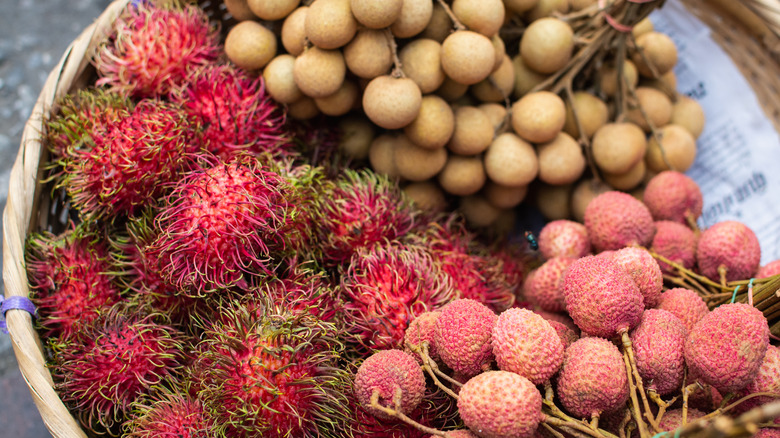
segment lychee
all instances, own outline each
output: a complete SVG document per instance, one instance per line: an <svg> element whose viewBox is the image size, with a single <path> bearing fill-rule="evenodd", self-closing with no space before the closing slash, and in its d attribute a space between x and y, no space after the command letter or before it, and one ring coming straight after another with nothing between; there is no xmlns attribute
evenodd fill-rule
<svg viewBox="0 0 780 438"><path fill-rule="evenodd" d="M421 314L411 321L406 330L404 341L404 351L413 355L417 358L419 363L422 363L422 359L411 350L410 346L415 346L420 347L423 342L427 342L427 347L428 355L432 360L437 361L439 357L434 339L436 322L440 314L440 311L429 311Z"/></svg>
<svg viewBox="0 0 780 438"><path fill-rule="evenodd" d="M756 275L756 278L765 278L773 276L780 274L780 259L768 263L760 268Z"/></svg>
<svg viewBox="0 0 780 438"><path fill-rule="evenodd" d="M666 411L658 423L659 429L662 431L672 431L683 426L682 421L682 408L677 408ZM687 423L691 422L705 416L707 414L697 409L689 408L687 411L686 417Z"/></svg>
<svg viewBox="0 0 780 438"><path fill-rule="evenodd" d="M721 393L726 394L739 390L747 386L757 375L769 344L769 330L767 321L762 312L747 304L741 303L729 303L716 308L703 317L693 328L688 335L685 344L685 360L689 370L707 384L711 385Z"/></svg>
<svg viewBox="0 0 780 438"><path fill-rule="evenodd" d="M645 308L654 308L658 303L663 287L663 276L658 263L646 249L635 247L628 247L619 250L614 253L612 260L626 270L637 285L644 299Z"/></svg>
<svg viewBox="0 0 780 438"><path fill-rule="evenodd" d="M561 287L562 279L566 270L576 259L568 257L557 256L549 259L534 271L534 275L528 282L524 288L524 297L534 305L548 312L561 312L565 311L565 305L563 292Z"/></svg>
<svg viewBox="0 0 780 438"><path fill-rule="evenodd" d="M553 320L546 320L550 325L557 333L563 345L564 350L580 338L576 331L564 324L560 322Z"/></svg>
<svg viewBox="0 0 780 438"><path fill-rule="evenodd" d="M545 259L550 259L554 257L565 257L578 258L589 254L591 250L590 239L588 235L587 229L584 225L577 222L562 219L549 222L542 229L538 236L538 241L539 249Z"/></svg>
<svg viewBox="0 0 780 438"><path fill-rule="evenodd" d="M698 321L702 319L705 315L709 313L709 308L702 298L694 291L684 288L672 288L662 293L657 308L668 311L677 316L684 325L686 329L686 333L690 332Z"/></svg>
<svg viewBox="0 0 780 438"><path fill-rule="evenodd" d="M425 389L425 377L421 368L413 356L400 350L391 349L379 351L365 359L358 369L354 381L354 391L358 401L364 409L381 418L391 417L379 409L373 407L373 398L380 405L408 415L421 403Z"/></svg>
<svg viewBox="0 0 780 438"><path fill-rule="evenodd" d="M607 340L599 337L585 337L574 342L565 352L564 361L557 380L557 393L564 408L578 418L587 418L617 409L625 404L629 395L628 377L622 355L616 346Z"/></svg>
<svg viewBox="0 0 780 438"><path fill-rule="evenodd" d="M498 366L501 370L513 372L527 378L534 384L542 384L555 374L560 367L563 360L564 346L556 330L542 317L529 310L512 308L505 311L499 315L492 332L492 338L493 352Z"/></svg>
<svg viewBox="0 0 780 438"><path fill-rule="evenodd" d="M696 252L697 264L701 274L715 281L721 279L721 271L725 271L725 280L730 281L748 279L754 276L759 269L761 254L760 244L754 232L743 223L736 221L723 221L716 224L704 231L699 238Z"/></svg>
<svg viewBox="0 0 780 438"><path fill-rule="evenodd" d="M588 205L585 211L584 222L591 240L593 247L596 251L615 250L631 245L648 246L652 240L655 230L651 213L644 204L629 194L616 191L610 191L601 194L594 198Z"/></svg>
<svg viewBox="0 0 780 438"><path fill-rule="evenodd" d="M769 345L762 363L754 380L753 380L737 394L737 399L752 394L762 392L780 394L780 350L773 345ZM754 397L743 402L737 407L737 411L741 413L760 405L768 403L776 399L778 397L764 396Z"/></svg>
<svg viewBox="0 0 780 438"><path fill-rule="evenodd" d="M703 204L703 196L700 188L695 181L683 173L676 171L667 170L659 173L649 180L643 193L643 201L655 221L666 220L684 224L693 223L701 216Z"/></svg>
<svg viewBox="0 0 780 438"><path fill-rule="evenodd" d="M679 390L682 384L685 372L684 345L687 332L682 322L674 315L668 311L657 309L648 309L643 312L640 322L630 333L632 343L638 371L644 382L646 388L655 390L659 395L667 395Z"/></svg>
<svg viewBox="0 0 780 438"><path fill-rule="evenodd" d="M651 249L660 255L672 261L680 264L687 269L693 268L696 262L696 254L697 238L694 232L687 226L680 223L663 220L655 222L656 232L651 244ZM662 261L657 261L663 273L670 274L674 274L676 271L672 266Z"/></svg>
<svg viewBox="0 0 780 438"><path fill-rule="evenodd" d="M487 371L468 380L460 389L458 403L458 411L466 426L481 437L490 438L531 438L543 416L541 411L542 403L541 395L532 382L517 374L505 371Z"/></svg>
<svg viewBox="0 0 780 438"><path fill-rule="evenodd" d="M435 327L435 342L440 357L444 363L454 371L468 377L474 376L487 369L494 360L492 349L492 332L498 318L496 314L485 305L470 299L457 299L442 308Z"/></svg>
<svg viewBox="0 0 780 438"><path fill-rule="evenodd" d="M566 307L575 324L583 331L595 336L610 338L629 330L638 324L644 307L643 297L638 287L629 274L618 264L608 259L591 256L586 256L573 262L565 273L562 284Z"/></svg>

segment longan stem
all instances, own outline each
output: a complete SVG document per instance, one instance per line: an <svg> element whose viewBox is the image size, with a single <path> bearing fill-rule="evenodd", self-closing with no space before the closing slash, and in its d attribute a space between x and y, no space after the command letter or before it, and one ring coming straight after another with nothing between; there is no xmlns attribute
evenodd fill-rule
<svg viewBox="0 0 780 438"><path fill-rule="evenodd" d="M634 355L632 342L626 329L621 333L621 337L624 353L624 361L626 364L632 400L635 404L634 410L635 414L640 416L636 419L640 432L640 436L645 436L641 433L649 434L646 428L647 427L641 415L641 410L638 402L636 392L640 394L645 412L644 416L656 432L659 432L658 427L652 414L644 389L642 379L638 372Z"/></svg>
<svg viewBox="0 0 780 438"><path fill-rule="evenodd" d="M389 46L391 51L393 62L394 67L390 75L395 78L405 78L406 76L402 68L402 64L398 55L397 44L393 34L388 27L385 31L385 35Z"/></svg>
<svg viewBox="0 0 780 438"><path fill-rule="evenodd" d="M662 142L663 137L658 131L655 125L642 105L639 100L635 90L629 87L627 88L634 102L642 117L650 128L651 135L658 145L659 150L663 161L669 170L676 170L671 164L668 159Z"/></svg>
<svg viewBox="0 0 780 438"><path fill-rule="evenodd" d="M587 136L584 131L577 109L575 108L574 101L573 90L571 84L567 84L565 88L566 97L571 106L572 113L578 132L580 146L584 149L586 160L595 180L600 181L600 176L597 170L593 156L591 144Z"/></svg>
<svg viewBox="0 0 780 438"><path fill-rule="evenodd" d="M374 391L370 399L370 406L388 415L396 418L412 426L425 433L436 436L446 437L446 433L437 429L431 428L423 425L410 418L401 412L398 408L398 401L396 400L394 409L383 406L379 403L379 391Z"/></svg>
<svg viewBox="0 0 780 438"><path fill-rule="evenodd" d="M463 30L467 30L466 26L462 24L446 2L443 0L437 0L440 6L442 6L445 11L453 23L453 28L457 31Z"/></svg>

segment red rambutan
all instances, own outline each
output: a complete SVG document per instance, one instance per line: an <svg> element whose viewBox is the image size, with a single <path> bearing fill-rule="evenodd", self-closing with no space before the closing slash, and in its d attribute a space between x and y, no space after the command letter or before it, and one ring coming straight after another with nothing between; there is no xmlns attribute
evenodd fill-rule
<svg viewBox="0 0 780 438"><path fill-rule="evenodd" d="M212 25L203 10L194 5L173 6L173 2L167 2L166 6L158 6L161 2L135 2L114 21L114 26L106 43L99 48L95 58L95 65L100 77L97 82L98 86L108 85L113 89L135 97L163 96L188 80L191 70L212 63L218 58L220 51L218 29Z"/></svg>
<svg viewBox="0 0 780 438"><path fill-rule="evenodd" d="M125 438L206 438L213 436L215 427L211 418L206 414L200 401L186 392L161 388L153 393L146 399L140 399L132 404L130 418L124 426L126 431Z"/></svg>
<svg viewBox="0 0 780 438"><path fill-rule="evenodd" d="M121 290L112 273L116 270L111 262L108 246L96 232L87 230L83 225L69 230L58 236L46 232L39 234L33 234L28 238L26 256L28 279L32 295L32 299L38 310L40 326L44 328L46 337L61 334L68 335L73 331L74 324L81 322L86 323L96 318L98 310L112 306L120 300Z"/></svg>
<svg viewBox="0 0 780 438"><path fill-rule="evenodd" d="M185 86L172 92L172 100L178 103L203 126L200 134L204 149L226 161L238 152L245 152L251 155L268 154L275 156L288 156L292 145L284 130L284 111L266 93L262 78L251 78L244 72L228 65L210 65L196 71L187 81Z"/></svg>

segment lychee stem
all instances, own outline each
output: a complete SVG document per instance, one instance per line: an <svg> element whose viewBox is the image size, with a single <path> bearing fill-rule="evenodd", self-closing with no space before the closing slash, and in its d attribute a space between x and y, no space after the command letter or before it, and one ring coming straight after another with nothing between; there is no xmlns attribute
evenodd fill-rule
<svg viewBox="0 0 780 438"><path fill-rule="evenodd" d="M689 211L687 211L685 215L686 222L689 227L693 231L695 236L697 237L701 234L701 230L698 225L695 216Z"/></svg>
<svg viewBox="0 0 780 438"><path fill-rule="evenodd" d="M648 421L656 433L660 431L650 408L643 385L642 379L638 371L634 354L632 342L627 329L622 331L621 337L624 353L624 359L627 363L628 367L627 371L629 374L629 382L631 386L632 400L636 401L636 392L638 391L641 396L642 401L645 411L645 417ZM648 434L644 420L637 420L641 436L643 427ZM635 406L636 414L639 414L639 406Z"/></svg>
<svg viewBox="0 0 780 438"><path fill-rule="evenodd" d="M725 289L727 288L727 272L728 270L726 266L722 264L718 267L717 271L719 275L720 279L721 287Z"/></svg>
<svg viewBox="0 0 780 438"><path fill-rule="evenodd" d="M456 400L459 399L458 395L453 391L441 383L437 376L438 373L449 382L462 386L461 382L458 382L439 370L437 364L430 357L428 353L428 341L423 341L420 346L406 342L406 345L422 359L423 367L433 380L436 386Z"/></svg>
<svg viewBox="0 0 780 438"><path fill-rule="evenodd" d="M467 27L461 23L449 6L444 0L438 0L439 5L442 6L445 11L453 23L453 27L455 31L467 30Z"/></svg>
<svg viewBox="0 0 780 438"><path fill-rule="evenodd" d="M672 399L667 402L662 399L654 389L648 389L648 396L658 405L659 409L658 413L655 418L655 423L659 424L668 407L672 405L678 398L678 396L673 397Z"/></svg>
<svg viewBox="0 0 780 438"><path fill-rule="evenodd" d="M708 278L700 275L686 268L682 265L667 258L650 249L648 249L651 255L658 260L670 265L682 274L684 274L701 282L719 289L731 290L724 285L722 285L714 282Z"/></svg>
<svg viewBox="0 0 780 438"><path fill-rule="evenodd" d="M688 404L689 395L696 391L696 390L701 388L701 386L698 382L685 386L684 387L682 392L683 402L681 412L681 423L685 424L687 420Z"/></svg>
<svg viewBox="0 0 780 438"><path fill-rule="evenodd" d="M552 426L547 423L541 423L541 425L549 432L554 436L557 438L565 438L565 436L561 433L553 428Z"/></svg>
<svg viewBox="0 0 780 438"><path fill-rule="evenodd" d="M379 404L379 392L375 390L372 394L370 400L370 406L375 409L379 410L387 415L394 417L412 426L425 433L436 436L446 437L445 432L433 428L427 427L410 418L401 412L399 408L400 404L400 388L396 388L394 399L395 409L386 407Z"/></svg>
<svg viewBox="0 0 780 438"><path fill-rule="evenodd" d="M554 402L554 391L549 380L544 383L545 393L543 400L543 404L550 410L549 415L545 415L542 422L548 424L572 429L586 433L587 435L594 436L598 438L617 438L616 436L602 429L591 429L591 425L583 421L572 418L559 409Z"/></svg>
<svg viewBox="0 0 780 438"><path fill-rule="evenodd" d="M631 413L629 409L626 409L622 420L619 426L619 432L620 438L626 438L626 436L630 436L630 433L626 434L626 430L632 417Z"/></svg>

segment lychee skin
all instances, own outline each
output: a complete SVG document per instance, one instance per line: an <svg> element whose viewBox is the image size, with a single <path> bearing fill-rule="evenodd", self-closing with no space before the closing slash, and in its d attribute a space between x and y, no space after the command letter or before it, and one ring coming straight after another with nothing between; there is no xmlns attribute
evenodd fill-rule
<svg viewBox="0 0 780 438"><path fill-rule="evenodd" d="M582 224L569 220L556 220L548 223L544 226L538 236L538 241L539 249L545 259L551 259L554 257L567 257L578 258L589 254L591 251L590 239L588 235L587 228Z"/></svg>
<svg viewBox="0 0 780 438"><path fill-rule="evenodd" d="M442 361L454 371L467 377L475 376L486 369L494 359L492 348L492 332L498 318L496 314L485 305L470 299L456 299L441 309L441 314L436 322L435 333L435 343Z"/></svg>
<svg viewBox="0 0 780 438"><path fill-rule="evenodd" d="M561 281L566 270L574 261L574 258L566 257L554 257L549 259L534 271L534 275L529 279L524 290L524 297L534 305L546 311L553 312L561 312L565 311L565 302L561 286Z"/></svg>
<svg viewBox="0 0 780 438"><path fill-rule="evenodd" d="M651 244L651 249L660 255L689 269L693 268L696 262L696 254L697 238L694 232L687 226L680 223L665 220L655 222L656 228L656 233ZM663 273L670 274L675 273L675 269L670 265L659 260L659 265Z"/></svg>
<svg viewBox="0 0 780 438"><path fill-rule="evenodd" d="M428 345L428 355L432 360L437 361L439 357L435 342L435 325L441 311L427 311L417 316L408 326L404 338L404 351L410 354L416 358L418 363L422 364L422 359L410 349L410 345L421 346L422 342L427 341Z"/></svg>
<svg viewBox="0 0 780 438"><path fill-rule="evenodd" d="M636 359L637 368L647 388L654 389L660 395L670 394L680 389L685 372L684 349L685 338L687 333L684 325L678 318L668 311L657 309L648 309L643 313L639 324L630 334Z"/></svg>
<svg viewBox="0 0 780 438"><path fill-rule="evenodd" d="M653 308L658 304L663 288L663 275L658 263L646 249L634 247L629 247L617 250L611 259L625 269L637 285L643 296L646 308Z"/></svg>
<svg viewBox="0 0 780 438"><path fill-rule="evenodd" d="M780 349L770 344L766 352L764 359L754 380L739 392L736 399L752 394L760 392L780 393ZM743 412L760 405L765 404L776 399L775 397L763 396L746 400L737 407L737 412Z"/></svg>
<svg viewBox="0 0 780 438"><path fill-rule="evenodd" d="M748 304L740 303L723 304L704 316L692 329L685 342L685 359L690 371L706 383L711 385L721 393L725 394L745 388L756 376L764 359L769 341L769 330L767 321L761 312Z"/></svg>
<svg viewBox="0 0 780 438"><path fill-rule="evenodd" d="M563 361L563 344L555 329L540 316L529 310L513 308L505 311L500 314L492 332L492 338L493 350L498 366L501 370L513 372L527 378L534 384L542 384L557 372Z"/></svg>
<svg viewBox="0 0 780 438"><path fill-rule="evenodd" d="M765 278L773 276L780 274L780 259L773 261L768 263L760 268L756 275L756 278Z"/></svg>
<svg viewBox="0 0 780 438"><path fill-rule="evenodd" d="M704 231L700 236L696 251L697 263L701 274L715 281L719 281L720 277L719 268L722 266L726 268L726 281L733 281L752 278L759 269L761 254L760 244L754 232L740 221L725 221L716 224Z"/></svg>
<svg viewBox="0 0 780 438"><path fill-rule="evenodd" d="M387 414L378 409L371 407L371 398L374 392L378 392L379 396L378 403L383 406L398 410L408 416L421 402L425 391L425 378L421 368L413 356L400 350L382 350L367 358L358 368L353 386L356 398L363 408L381 418L390 418Z"/></svg>
<svg viewBox="0 0 780 438"><path fill-rule="evenodd" d="M672 431L682 426L682 411L681 407L676 409L672 409L665 412L658 424L660 431ZM700 418L706 415L706 413L694 408L689 408L687 411L687 417L686 419L688 423Z"/></svg>
<svg viewBox="0 0 780 438"><path fill-rule="evenodd" d="M643 195L643 201L656 221L667 220L684 224L687 223L687 216L696 219L702 214L703 200L701 189L695 181L683 173L675 171L663 171L653 177L648 182Z"/></svg>
<svg viewBox="0 0 780 438"><path fill-rule="evenodd" d="M631 245L648 246L652 240L655 230L653 219L650 212L644 204L629 194L616 191L609 191L595 197L587 206L584 216L584 222L591 240L591 244L596 251L615 250Z"/></svg>
<svg viewBox="0 0 780 438"><path fill-rule="evenodd" d="M686 329L686 333L690 332L693 328L704 316L710 312L709 308L702 298L695 292L691 290L683 288L672 288L662 293L657 308L668 311L677 316L684 325Z"/></svg>
<svg viewBox="0 0 780 438"><path fill-rule="evenodd" d="M527 379L517 374L505 371L487 371L472 378L461 387L457 404L460 415L466 426L479 436L485 438L524 438L533 436L542 417L541 407L542 403L541 395L535 386Z"/></svg>
<svg viewBox="0 0 780 438"><path fill-rule="evenodd" d="M575 323L581 330L595 336L610 338L621 332L629 330L638 324L644 308L644 299L635 282L625 270L616 263L608 259L594 256L587 256L572 263L563 278L562 285L567 310Z"/></svg>
<svg viewBox="0 0 780 438"><path fill-rule="evenodd" d="M546 320L556 331L563 345L564 350L581 337L573 329L561 322L553 320Z"/></svg>
<svg viewBox="0 0 780 438"><path fill-rule="evenodd" d="M557 393L564 408L578 418L587 418L617 409L625 404L629 395L628 379L622 355L616 346L606 339L595 337L585 337L576 341L566 350L562 367L557 379Z"/></svg>

